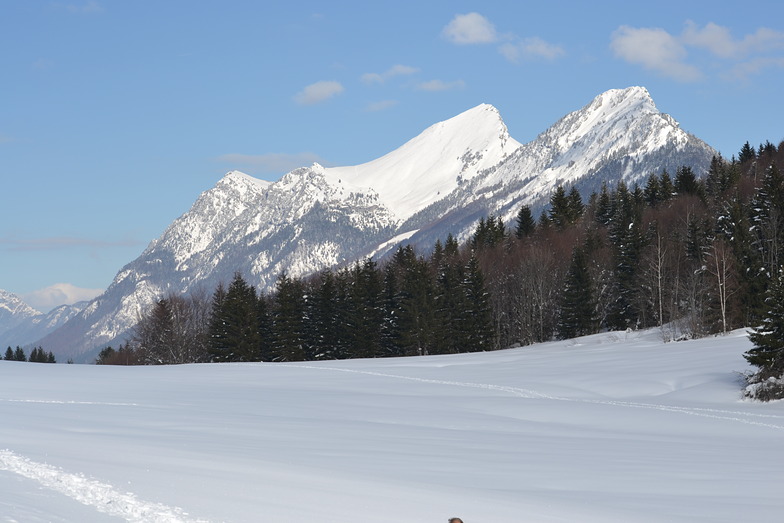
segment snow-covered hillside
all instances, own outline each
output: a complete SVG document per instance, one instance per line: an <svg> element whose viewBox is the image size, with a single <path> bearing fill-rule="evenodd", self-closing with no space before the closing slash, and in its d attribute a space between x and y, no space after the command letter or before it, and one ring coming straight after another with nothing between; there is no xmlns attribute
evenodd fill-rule
<svg viewBox="0 0 784 523"><path fill-rule="evenodd" d="M525 146L511 138L497 109L484 103L444 122L437 123L397 149L376 160L356 166L326 168L318 164L294 170L272 184L235 171L228 173L211 189L203 193L190 210L173 222L140 256L121 269L109 288L62 328L37 342L61 358L90 359L100 347L120 343L143 312L164 293L212 292L219 282L228 282L237 271L262 291L270 291L283 270L295 278L367 256L384 257L402 241L426 251L450 233L465 240L480 218L492 213L510 221L523 202L531 206L537 214L558 184L576 185L586 197L603 182L638 181L652 173L689 164L698 174L705 171L715 150L680 129L673 118L658 111L646 89L633 87L605 92L582 109L572 112Z"/></svg>
<svg viewBox="0 0 784 523"><path fill-rule="evenodd" d="M780 521L784 503L778 465L784 461L784 403L758 404L741 400L738 372L747 369L741 354L751 346L743 332L702 340L664 344L656 330L639 333L612 333L497 352L444 356L290 364L216 364L133 368L0 362L0 417L4 422L0 437L0 511L7 521L160 521L305 522L364 523L444 521L454 515L471 522L769 522Z"/></svg>
<svg viewBox="0 0 784 523"><path fill-rule="evenodd" d="M70 305L60 305L47 313L43 313L26 304L19 296L0 289L0 347L4 348L10 346L14 347L27 345L57 329L78 313L86 306L87 302L80 302Z"/></svg>

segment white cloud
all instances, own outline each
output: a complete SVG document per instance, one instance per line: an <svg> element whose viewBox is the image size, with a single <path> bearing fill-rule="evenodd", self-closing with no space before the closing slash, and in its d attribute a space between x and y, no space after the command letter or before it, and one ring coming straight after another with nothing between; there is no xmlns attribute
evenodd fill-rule
<svg viewBox="0 0 784 523"><path fill-rule="evenodd" d="M314 105L325 101L341 93L346 89L338 81L319 81L306 87L293 98L299 105Z"/></svg>
<svg viewBox="0 0 784 523"><path fill-rule="evenodd" d="M450 82L445 82L441 80L433 80L420 83L415 87L420 90L433 92L444 91L455 89L460 89L465 87L465 82L462 80L458 80Z"/></svg>
<svg viewBox="0 0 784 523"><path fill-rule="evenodd" d="M773 51L784 48L784 34L767 28L760 28L755 33L747 35L741 40L734 39L727 27L720 26L711 22L701 29L694 22L688 21L681 38L685 44L705 49L721 58L741 58L753 53Z"/></svg>
<svg viewBox="0 0 784 523"><path fill-rule="evenodd" d="M538 37L529 37L517 42L509 42L504 44L499 47L499 52L507 58L510 62L517 63L526 59L540 59L553 60L565 54L565 50L559 45L549 43Z"/></svg>
<svg viewBox="0 0 784 523"><path fill-rule="evenodd" d="M284 174L300 167L312 165L314 163L325 164L324 160L316 154L307 152L297 154L273 153L258 155L234 154L226 154L217 158L218 161L230 164L235 169L249 171L249 174Z"/></svg>
<svg viewBox="0 0 784 523"><path fill-rule="evenodd" d="M740 39L733 38L728 28L711 22L701 27L688 20L680 36L673 35L660 28L634 28L627 26L621 26L613 33L610 46L617 56L631 63L637 64L680 81L694 81L703 77L702 72L694 65L686 61L688 48L705 50L717 59L711 66L723 70L722 77L745 80L748 76L769 67L781 67L782 56L769 56L784 49L784 33L766 28L760 28Z"/></svg>
<svg viewBox="0 0 784 523"><path fill-rule="evenodd" d="M370 103L366 106L366 111L371 112L375 112L385 110L390 108L396 106L399 102L395 100L384 100L382 101Z"/></svg>
<svg viewBox="0 0 784 523"><path fill-rule="evenodd" d="M457 14L442 31L442 37L453 43L462 45L471 44L492 43L497 41L498 39L494 26L487 18L476 12L465 14Z"/></svg>
<svg viewBox="0 0 784 523"><path fill-rule="evenodd" d="M58 283L48 287L31 292L22 296L22 299L31 306L39 310L46 311L63 304L72 304L81 301L89 300L103 293L105 289L94 289L80 288L68 283Z"/></svg>
<svg viewBox="0 0 784 523"><path fill-rule="evenodd" d="M370 84L376 84L374 83L382 84L391 78L398 76L410 75L419 72L419 69L414 67L399 64L394 66L382 73L367 73L362 75L361 79L363 83Z"/></svg>
<svg viewBox="0 0 784 523"><path fill-rule="evenodd" d="M627 26L621 26L613 33L610 46L616 56L630 63L641 65L646 68L677 80L685 82L696 81L702 77L701 72L695 67L685 62L687 53L683 44L676 38L660 28L635 28Z"/></svg>

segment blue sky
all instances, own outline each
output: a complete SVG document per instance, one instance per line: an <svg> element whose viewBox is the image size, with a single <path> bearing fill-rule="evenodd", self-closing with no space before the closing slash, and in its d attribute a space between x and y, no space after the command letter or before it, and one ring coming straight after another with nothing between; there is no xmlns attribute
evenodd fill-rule
<svg viewBox="0 0 784 523"><path fill-rule="evenodd" d="M329 166L364 163L395 149L430 125L484 102L496 105L514 138L525 143L570 111L577 110L606 89L644 85L661 111L671 114L685 128L730 158L747 139L752 145L783 140L781 95L784 87L784 8L779 1L759 1L742 8L736 1L566 2L342 2L30 0L0 2L0 57L3 75L0 91L0 194L4 212L0 227L0 288L19 294L41 309L92 295L108 286L116 273L231 168L273 181L290 169L317 161Z"/></svg>

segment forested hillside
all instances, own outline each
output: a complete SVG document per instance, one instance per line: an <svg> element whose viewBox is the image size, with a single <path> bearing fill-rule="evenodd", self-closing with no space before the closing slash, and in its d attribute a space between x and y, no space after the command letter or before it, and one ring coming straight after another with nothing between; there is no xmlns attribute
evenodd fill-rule
<svg viewBox="0 0 784 523"><path fill-rule="evenodd" d="M369 259L300 280L281 273L274 293L260 296L238 273L228 287L220 286L212 296L163 296L136 328L127 345L102 351L99 363L161 364L200 361L289 361L454 353L489 350L611 330L661 327L665 340L698 337L759 324L768 309L764 296L782 261L780 255L784 239L784 179L777 165L781 165L784 148L767 142L756 149L746 143L732 160L715 157L706 176L698 177L689 166L650 174L644 186L610 185L585 198L575 188L559 187L551 197L549 210L535 219L527 206L521 207L515 223L506 224L494 216L481 219L470 242L460 246L451 235L427 254L416 253L411 246L401 247L388 259L378 262Z"/></svg>

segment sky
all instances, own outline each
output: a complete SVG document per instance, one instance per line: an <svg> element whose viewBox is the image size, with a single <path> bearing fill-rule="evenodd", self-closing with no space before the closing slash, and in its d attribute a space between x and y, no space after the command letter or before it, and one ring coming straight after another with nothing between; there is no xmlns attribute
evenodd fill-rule
<svg viewBox="0 0 784 523"><path fill-rule="evenodd" d="M752 145L783 140L781 90L784 85L784 4L763 0L743 9L735 2L664 0L656 3L552 1L548 2L390 2L379 5L362 2L149 1L75 0L0 1L0 199L4 210L0 226L0 288L17 294L39 310L95 296L108 286L121 267L134 259L204 192L233 168L273 182L292 169L318 162L327 166L359 165L390 152L431 125L485 102L496 106L514 138L524 144L607 89L643 85L649 90L658 108L729 158L748 140Z"/></svg>

